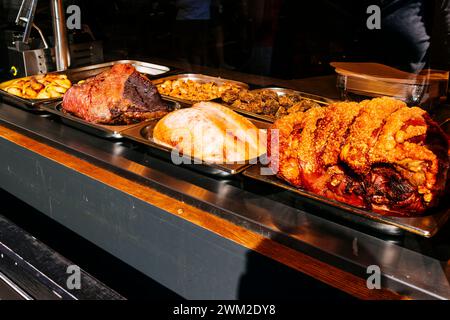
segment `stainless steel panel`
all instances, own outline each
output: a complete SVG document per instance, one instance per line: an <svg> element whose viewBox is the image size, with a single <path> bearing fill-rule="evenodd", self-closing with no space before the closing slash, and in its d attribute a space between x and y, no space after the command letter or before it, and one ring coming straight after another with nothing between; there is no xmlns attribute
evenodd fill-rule
<svg viewBox="0 0 450 320"><path fill-rule="evenodd" d="M32 300L32 298L18 286L12 281L10 279L0 272L0 300Z"/></svg>
<svg viewBox="0 0 450 320"><path fill-rule="evenodd" d="M84 270L80 268L80 289L71 289L67 287L67 268L74 263L50 248L0 214L0 300L2 300L2 289L6 289L6 294L12 295L12 299L59 300L124 299L120 295L90 275ZM21 213L27 216L30 212L25 210ZM11 201L11 196L5 196ZM3 198L6 193L2 192Z"/></svg>

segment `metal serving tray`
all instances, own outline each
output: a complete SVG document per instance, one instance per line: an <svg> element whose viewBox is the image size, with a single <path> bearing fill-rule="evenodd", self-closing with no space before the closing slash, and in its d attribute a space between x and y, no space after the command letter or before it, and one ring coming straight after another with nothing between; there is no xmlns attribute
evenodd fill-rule
<svg viewBox="0 0 450 320"><path fill-rule="evenodd" d="M26 110L35 112L42 113L42 108L41 110L39 106L43 104L49 103L53 103L62 99L61 98L37 99L28 99L8 93L8 92L0 88L0 96L4 102L8 103ZM67 71L65 72L50 72L47 74L64 74L68 75L68 77L73 83L73 81L69 76ZM4 82L0 84L1 86L5 86L10 81L18 80L19 78ZM23 77L22 79L29 78L27 77Z"/></svg>
<svg viewBox="0 0 450 320"><path fill-rule="evenodd" d="M402 235L405 231L429 238L436 234L449 218L450 214L449 199L443 199L444 202L438 208L432 209L427 215L416 217L405 217L387 216L359 208L337 201L326 198L304 190L296 188L273 175L260 175L261 165L256 165L242 172L244 176L290 191L300 196L304 199L313 201L330 213L355 223L360 224L386 234L393 235Z"/></svg>
<svg viewBox="0 0 450 320"><path fill-rule="evenodd" d="M321 105L325 106L335 101L334 100L319 96L291 89L275 87L270 87L266 88L262 88L249 91L255 93L262 92L260 91L266 90L275 92L278 96L282 96L288 94L295 94L300 96L304 99L313 101ZM222 101L223 104L234 111L244 115L265 121L273 123L276 119L275 117L255 113L238 108L235 108L228 104Z"/></svg>
<svg viewBox="0 0 450 320"><path fill-rule="evenodd" d="M248 84L242 82L210 76L199 74L192 74L179 74L157 79L152 80L153 84L158 85L168 80L180 80L185 81L190 80L198 82L213 82L217 84L217 85L221 85L225 83L231 83L236 85L242 88L248 89L249 88ZM206 100L193 100L183 99L175 97L163 95L166 98L172 100L177 101L185 105L191 105L198 102ZM210 99L210 101L220 98L221 97Z"/></svg>
<svg viewBox="0 0 450 320"><path fill-rule="evenodd" d="M102 72L107 70L116 64L123 64L128 63L133 65L138 72L148 75L151 78L170 71L169 67L133 60L119 60L115 61L66 70L65 71L53 72L47 74L66 74L69 80L73 83L95 76ZM9 93L0 89L0 95L3 99L3 101L30 111L41 113L43 112L41 106L47 104L54 103L59 101L63 98L37 99L26 99Z"/></svg>
<svg viewBox="0 0 450 320"><path fill-rule="evenodd" d="M118 139L122 138L122 133L126 130L140 125L152 120L147 120L135 124L125 125L108 125L92 123L84 120L64 111L62 108L62 102L51 105L44 105L40 107L44 110L55 115L59 116L62 122L66 124L81 130L101 137ZM180 108L179 103L172 101L164 100L162 101L166 102L171 110L175 110Z"/></svg>
<svg viewBox="0 0 450 320"><path fill-rule="evenodd" d="M153 135L153 130L158 120L153 120L133 127L122 132L122 136L134 141L151 147L154 152L167 160L171 160L171 153L174 148L157 143L152 139ZM256 159L253 161L247 161L241 164L223 164L207 163L189 156L182 156L183 161L183 165L187 166L195 170L212 175L223 176L223 177L238 174L255 163L256 163ZM268 125L267 123L255 120L250 120L258 129L267 129Z"/></svg>

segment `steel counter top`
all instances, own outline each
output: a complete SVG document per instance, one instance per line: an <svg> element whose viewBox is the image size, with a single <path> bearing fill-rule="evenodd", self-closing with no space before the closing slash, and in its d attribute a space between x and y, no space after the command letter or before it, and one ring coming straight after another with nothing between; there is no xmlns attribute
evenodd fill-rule
<svg viewBox="0 0 450 320"><path fill-rule="evenodd" d="M247 272L249 252L255 252L359 298L450 298L450 231L448 224L434 239L424 239L411 235L387 239L383 236L323 215L318 208L313 209L284 193L275 193L266 186L254 186L242 177L225 180L207 176L184 167L177 166L153 156L148 149L123 141L113 141L92 136L62 124L56 118L40 116L0 103L0 186L37 209L186 298L239 298L240 277ZM371 290L366 287L367 269L371 265L379 266L383 276L381 290Z"/></svg>

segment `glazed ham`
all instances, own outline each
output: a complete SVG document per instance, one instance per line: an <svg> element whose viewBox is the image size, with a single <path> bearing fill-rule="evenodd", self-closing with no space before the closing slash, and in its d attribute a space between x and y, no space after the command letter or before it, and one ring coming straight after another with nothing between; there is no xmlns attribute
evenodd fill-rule
<svg viewBox="0 0 450 320"><path fill-rule="evenodd" d="M276 121L269 136L269 153L272 169L278 176L293 185L332 199L385 214L410 216L421 214L438 203L438 199L445 193L449 164L449 147L446 135L424 110L416 107L410 108L400 101L389 98L377 98L359 103L351 102L339 102L326 107L317 107L310 110L289 115Z"/></svg>
<svg viewBox="0 0 450 320"><path fill-rule="evenodd" d="M133 123L152 118L160 117L169 111L167 106L162 100L155 86L144 76L137 72L133 66L128 64L118 64L113 66L110 70L104 72L79 84L72 86L64 95L62 106L65 111L90 122L104 124L126 124Z"/></svg>

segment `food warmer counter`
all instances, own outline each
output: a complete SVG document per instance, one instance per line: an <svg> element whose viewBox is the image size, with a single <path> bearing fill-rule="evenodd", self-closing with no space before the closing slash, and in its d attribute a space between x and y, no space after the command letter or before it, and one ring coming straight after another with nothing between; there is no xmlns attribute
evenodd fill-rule
<svg viewBox="0 0 450 320"><path fill-rule="evenodd" d="M190 299L231 299L244 297L248 286L256 286L261 296L280 296L273 288L294 292L300 296L307 296L311 283L294 279L297 273L358 298L383 299L424 298L437 299L450 299L450 226L446 225L431 240L410 233L387 235L378 230L328 214L326 208L289 192L256 182L241 175L226 177L213 176L165 161L154 154L146 147L123 140L116 140L97 137L64 124L55 116L28 112L4 103L0 103L0 187L182 297ZM378 265L382 274L382 289L369 289L367 285L368 266ZM293 280L280 283L280 274L289 275ZM275 273L266 265L277 266L283 272ZM308 91L308 81L304 80L302 90Z"/></svg>

